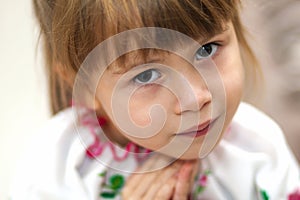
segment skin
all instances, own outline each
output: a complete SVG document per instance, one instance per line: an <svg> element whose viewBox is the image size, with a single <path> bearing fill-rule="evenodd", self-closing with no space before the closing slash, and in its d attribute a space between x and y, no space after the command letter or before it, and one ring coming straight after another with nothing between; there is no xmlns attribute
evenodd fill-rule
<svg viewBox="0 0 300 200"><path fill-rule="evenodd" d="M199 164L199 160L184 161L180 160L173 163L169 166L153 172L132 175L127 182L125 187L122 192L122 198L125 199L168 199L179 200L186 199L188 194L191 189L193 182L193 178L198 170ZM137 172L141 171L150 170L155 164L161 155L156 155L148 160ZM139 183L138 185L135 183Z"/></svg>
<svg viewBox="0 0 300 200"><path fill-rule="evenodd" d="M179 137L180 141L186 139L186 136L176 135L180 130L179 124L182 117L187 117L192 116L198 113L201 117L192 125L198 125L208 120L218 119L216 123L223 125L219 135L223 135L231 121L236 111L241 100L244 83L244 72L237 39L232 23L227 23L225 31L214 36L203 44L217 44L217 50L209 57L216 65L223 83L226 96L226 102L225 107L218 107L216 114L212 115L213 103L213 98L219 91L209 91L203 79L192 65L179 56L172 54L168 54L162 58L152 58L163 65L168 66L175 71L182 75L188 82L194 98L185 98L185 94L177 98L168 88L155 83L166 80L162 78L168 78L163 75L155 81L141 87L131 86L132 82L128 83L128 87L138 87L131 97L128 105L130 118L135 125L143 127L151 123L151 117L148 115L152 105L159 104L164 108L166 114L165 123L161 130L156 134L146 139L126 134L114 119L111 107L111 101L113 97L113 90L121 78L128 73L132 73L136 76L143 72L133 68L123 74L114 73L114 70L106 70L100 80L96 95L97 103L99 112L109 120L108 126L104 130L109 138L120 145L125 145L129 140L144 147L155 151L160 149L171 142L174 137ZM186 150L179 156L173 153L177 146L171 146L170 150L160 152L171 157L180 158L180 160L165 168L152 173L138 174L133 175L127 182L123 193L124 199L156 199L171 199L186 199L190 191L190 187L183 187L183 185L192 185L194 180L191 176L197 170L195 166L199 165L195 160L199 158L199 150L203 143L205 136L201 136L193 139ZM139 180L143 179L148 180L151 175L151 184L141 185ZM218 143L221 137L218 137L213 144L212 149ZM220 120L221 116L225 117L223 121ZM190 53L195 56L195 51ZM164 198L160 195L165 194Z"/></svg>

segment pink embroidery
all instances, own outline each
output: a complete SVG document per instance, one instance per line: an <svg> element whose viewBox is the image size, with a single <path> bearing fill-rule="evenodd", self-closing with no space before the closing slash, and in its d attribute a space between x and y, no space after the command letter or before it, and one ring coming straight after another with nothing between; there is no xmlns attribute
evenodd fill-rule
<svg viewBox="0 0 300 200"><path fill-rule="evenodd" d="M296 190L288 196L288 200L300 200L300 188L299 188Z"/></svg>
<svg viewBox="0 0 300 200"><path fill-rule="evenodd" d="M206 174L201 176L200 177L198 181L198 184L203 187L206 187L207 185L207 175Z"/></svg>
<svg viewBox="0 0 300 200"><path fill-rule="evenodd" d="M231 132L232 128L232 126L230 124L225 132L226 136L227 135Z"/></svg>
<svg viewBox="0 0 300 200"><path fill-rule="evenodd" d="M194 195L197 196L201 195L201 193L203 193L206 188L208 184L208 177L211 173L211 171L209 170L205 170L203 174L199 174L196 180L196 188L194 192Z"/></svg>
<svg viewBox="0 0 300 200"><path fill-rule="evenodd" d="M130 151L136 153L134 154L135 158L139 161L145 158L151 151L145 148L144 152L140 152L140 147L133 143L128 143L125 148L125 153L121 156L117 155L116 148L114 144L110 142L101 142L96 132L96 130L100 125L100 127L104 126L107 122L105 118L101 117L97 117L97 121L90 115L87 112L86 114L82 116L82 122L81 120L82 125L86 126L89 128L90 132L94 138L94 140L93 144L88 147L86 151L86 155L90 158L93 159L101 155L104 149L108 147L111 151L114 159L117 161L122 161L128 157ZM138 155L143 153L143 156Z"/></svg>

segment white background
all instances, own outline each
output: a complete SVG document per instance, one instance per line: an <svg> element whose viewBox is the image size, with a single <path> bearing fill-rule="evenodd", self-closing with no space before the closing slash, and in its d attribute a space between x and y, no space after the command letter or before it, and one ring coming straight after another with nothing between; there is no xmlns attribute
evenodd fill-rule
<svg viewBox="0 0 300 200"><path fill-rule="evenodd" d="M35 49L37 44L38 30L34 25L31 8L31 0L10 0L8 1L0 0L0 86L0 200L8 199L8 195L9 187L13 173L13 169L21 152L25 150L25 145L30 139L45 122L48 117L46 83L40 60L40 54Z"/></svg>

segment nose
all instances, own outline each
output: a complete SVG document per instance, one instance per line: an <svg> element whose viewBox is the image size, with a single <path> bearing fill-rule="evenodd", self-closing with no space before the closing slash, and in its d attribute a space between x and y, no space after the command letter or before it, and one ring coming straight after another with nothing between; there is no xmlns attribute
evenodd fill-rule
<svg viewBox="0 0 300 200"><path fill-rule="evenodd" d="M182 114L183 112L192 111L201 111L206 105L210 104L212 100L212 96L210 91L208 89L205 82L198 73L195 75L189 77L185 77L186 81L186 82L183 87L180 88L180 92L179 90L177 96L178 99L176 103L175 109L175 113L178 115Z"/></svg>

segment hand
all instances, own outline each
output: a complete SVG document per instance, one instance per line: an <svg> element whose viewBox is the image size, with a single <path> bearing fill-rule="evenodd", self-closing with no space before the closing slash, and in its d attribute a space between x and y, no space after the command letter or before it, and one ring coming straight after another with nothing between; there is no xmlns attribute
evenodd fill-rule
<svg viewBox="0 0 300 200"><path fill-rule="evenodd" d="M126 200L145 199L151 199L167 200L171 199L176 200L182 200L187 199L191 191L191 188L194 182L194 177L198 169L198 161L195 160L191 161L187 161L177 160L168 166L158 170L155 170L161 166L166 166L166 163L170 162L170 158L162 155L155 155L148 160L138 169L136 173L131 175L127 181L125 186L122 192L122 199ZM142 171L144 173L137 173Z"/></svg>
<svg viewBox="0 0 300 200"><path fill-rule="evenodd" d="M199 160L192 160L188 161L184 161L184 162L178 174L176 184L174 193L172 196L172 200L187 200L189 195L191 193L194 183L196 174L198 173L199 169Z"/></svg>

